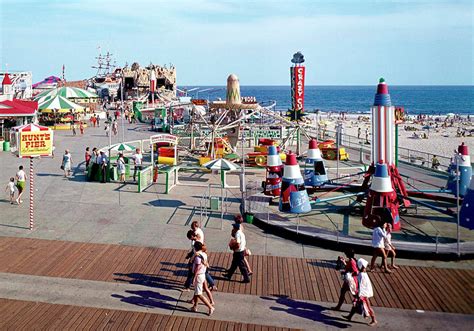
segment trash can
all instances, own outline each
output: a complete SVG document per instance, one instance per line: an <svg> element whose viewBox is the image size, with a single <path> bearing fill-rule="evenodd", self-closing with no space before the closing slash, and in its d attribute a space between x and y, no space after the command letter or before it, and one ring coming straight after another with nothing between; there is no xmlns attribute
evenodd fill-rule
<svg viewBox="0 0 474 331"><path fill-rule="evenodd" d="M4 141L3 144L3 151L7 151L6 152L10 151L10 142L8 141Z"/></svg>
<svg viewBox="0 0 474 331"><path fill-rule="evenodd" d="M253 214L247 213L245 215L245 219L246 223L253 224L254 216Z"/></svg>
<svg viewBox="0 0 474 331"><path fill-rule="evenodd" d="M115 166L111 166L109 176L111 181L115 181L118 180L118 176L117 169Z"/></svg>
<svg viewBox="0 0 474 331"><path fill-rule="evenodd" d="M210 209L213 210L220 210L220 197L212 196L210 198Z"/></svg>

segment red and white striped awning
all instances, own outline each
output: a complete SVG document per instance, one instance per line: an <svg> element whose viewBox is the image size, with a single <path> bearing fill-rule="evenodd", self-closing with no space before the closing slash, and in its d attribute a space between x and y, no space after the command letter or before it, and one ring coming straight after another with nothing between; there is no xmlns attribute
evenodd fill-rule
<svg viewBox="0 0 474 331"><path fill-rule="evenodd" d="M33 132L46 131L50 130L49 128L45 126L41 126L36 124L35 124L32 123L24 125L11 128L15 131L24 132Z"/></svg>

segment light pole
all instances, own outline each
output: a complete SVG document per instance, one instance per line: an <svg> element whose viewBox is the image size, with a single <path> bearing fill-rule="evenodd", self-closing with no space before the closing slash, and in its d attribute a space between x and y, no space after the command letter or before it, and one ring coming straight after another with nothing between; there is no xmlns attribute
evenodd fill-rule
<svg viewBox="0 0 474 331"><path fill-rule="evenodd" d="M121 100L121 117L122 135L122 144L124 141L125 132L124 121L124 109L123 90L123 82L124 78L123 71L123 67L120 72L120 78Z"/></svg>

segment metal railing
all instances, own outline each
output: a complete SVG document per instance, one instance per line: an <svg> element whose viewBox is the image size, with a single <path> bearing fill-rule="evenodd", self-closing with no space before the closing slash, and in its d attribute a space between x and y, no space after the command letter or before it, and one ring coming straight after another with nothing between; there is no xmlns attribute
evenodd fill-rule
<svg viewBox="0 0 474 331"><path fill-rule="evenodd" d="M399 161L403 161L415 165L429 169L432 169L432 162L434 155L440 163L436 170L447 171L451 162L451 158L433 153L411 149L398 146L398 157ZM341 146L356 149L366 154L371 154L370 145L365 144L365 137L359 138L355 136L344 134L342 139ZM326 130L320 129L318 138L323 140L330 139L336 139L336 132L331 130ZM318 130L313 129L308 131L311 135L317 136Z"/></svg>

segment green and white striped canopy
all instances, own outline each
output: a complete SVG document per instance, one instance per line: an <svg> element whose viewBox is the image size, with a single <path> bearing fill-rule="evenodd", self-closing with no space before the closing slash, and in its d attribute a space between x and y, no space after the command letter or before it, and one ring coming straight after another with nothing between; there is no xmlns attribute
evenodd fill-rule
<svg viewBox="0 0 474 331"><path fill-rule="evenodd" d="M57 95L65 98L80 99L98 98L97 94L90 92L84 89L72 87L62 87L58 88L55 88L51 90L43 92L36 96L34 99L40 103L47 100L52 98Z"/></svg>
<svg viewBox="0 0 474 331"><path fill-rule="evenodd" d="M208 169L213 170L230 171L239 169L241 168L237 165L227 160L223 159L214 159L202 165Z"/></svg>
<svg viewBox="0 0 474 331"><path fill-rule="evenodd" d="M59 95L57 95L49 99L48 99L39 104L38 108L39 110L48 109L53 109L57 110L62 109L67 109L72 110L83 109L83 107L71 101L66 98Z"/></svg>

